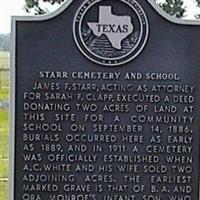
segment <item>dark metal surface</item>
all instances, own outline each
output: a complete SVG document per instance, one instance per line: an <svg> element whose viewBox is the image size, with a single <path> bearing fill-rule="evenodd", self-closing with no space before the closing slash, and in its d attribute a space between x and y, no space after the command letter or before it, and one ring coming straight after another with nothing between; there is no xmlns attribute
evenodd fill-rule
<svg viewBox="0 0 200 200"><path fill-rule="evenodd" d="M62 13L53 19L39 22L31 21L16 21L16 81L15 86L16 90L15 105L16 110L15 119L15 151L14 160L15 164L14 185L14 200L40 199L73 200L72 194L76 196L74 200L106 200L105 195L117 195L111 199L125 200L125 196L131 200L135 199L154 200L199 200L199 95L199 66L200 60L199 51L200 45L199 41L200 27L174 24L159 16L145 0L137 0L147 15L150 30L148 40L144 49L135 59L125 64L115 67L106 67L95 63L86 58L79 50L74 41L72 28L75 14L84 1L75 1ZM176 95L191 96L195 98L194 102L188 102L188 97L177 103L171 101L167 103L146 101L140 103L136 102L117 102L116 98L112 101L95 100L89 101L85 99L81 100L49 100L40 99L30 100L24 98L24 93L37 92L43 96L47 93L70 93L74 95L91 93L95 95L102 94L111 94L115 97L119 94L130 95L136 94L141 95L157 95L162 99ZM66 83L71 84L95 84L99 88L104 84L132 85L134 91L108 91L104 92L96 90L64 90L63 87ZM194 117L191 124L188 120L175 123L130 122L131 116L155 116ZM67 142L65 136L69 134L74 135L105 135L117 137L117 142ZM115 161L106 163L103 157L108 154L112 155L145 156L154 156L159 158L159 162L125 162ZM154 85L170 85L173 89L176 85L195 87L193 93L159 91L155 92L149 91L137 92L136 89L139 85L150 88ZM100 124L131 125L142 126L142 130L130 133L110 130L95 132L92 128L93 124ZM29 104L34 103L70 104L71 111L44 111L24 109L25 103ZM34 175L39 176L43 174L48 175L68 175L73 174L76 178L76 182L48 181L25 181L25 176ZM108 80L102 78L79 79L71 78L72 72L96 72L107 74L119 73L121 77ZM70 156L70 154L88 156L94 160L81 162L57 161L48 161L49 154ZM61 124L63 131L25 131L24 124ZM180 146L180 151L172 152L149 153L145 148L150 145L159 146ZM59 191L29 191L25 191L24 185L40 185L49 184L49 190L53 190L52 185L58 185ZM43 166L49 164L70 164L72 171L45 171ZM166 163L166 156L190 156L192 163ZM69 78L42 78L40 73L45 71L52 72L65 72L69 74ZM38 89L34 91L33 87L36 82L43 83L60 84L62 88L58 90L48 89ZM171 182L154 183L150 181L152 176L162 176L180 178L180 182ZM173 80L151 80L146 79L148 73L157 73L165 75L172 74ZM144 136L144 143L124 143L121 139L122 135L127 136ZM77 115L77 120L56 122L53 116L57 114L73 114ZM176 107L177 112L159 113L153 112L153 107L163 105ZM67 184L92 187L90 191L67 191L62 188ZM184 139L190 136L192 140L191 144L182 142L171 144L167 143L168 136L178 136ZM103 115L104 121L96 122L86 121L82 118L86 114ZM130 166L137 165L140 169L136 172L132 171L122 173L117 170L118 165ZM42 151L40 146L45 144L61 145L61 149L54 152ZM71 152L66 148L70 145L87 145L87 152ZM90 111L77 110L77 104L98 105L98 111ZM170 133L169 126L178 126L191 127L189 132ZM45 114L45 120L26 120L23 113L32 114ZM86 166L90 164L96 169L90 172L80 172L74 171L78 164ZM84 182L84 178L88 175L98 175L103 176L104 180L89 182ZM34 137L37 134L52 139L41 139L37 141L25 141L24 134ZM136 73L144 77L133 80L126 80L122 78L127 73ZM69 130L73 123L86 126L86 130L74 132ZM192 172L172 172L172 166L192 168ZM103 106L112 104L119 105L119 110L103 112ZM125 182L123 176L133 177L141 175L141 182ZM139 105L150 108L145 112L139 113L134 109ZM107 185L116 186L128 185L126 190L119 187L115 190L109 191ZM149 142L152 136L162 136L162 141ZM185 106L194 106L193 111L189 113L183 113ZM93 147L98 145L102 146L103 152L93 152ZM115 152L108 152L110 145L116 145L119 149ZM144 172L144 166L153 166L149 169L156 169L156 172ZM162 132L152 132L152 126L159 126ZM118 152L121 145L126 146L126 152ZM105 172L97 170L102 165L108 168ZM121 122L112 122L116 115L120 117ZM184 191L174 191L175 186L181 186ZM31 156L33 161L25 161L24 156ZM149 189L155 185L158 191L153 192ZM138 192L132 187L146 188ZM138 147L139 151L134 153L133 151L134 146ZM192 147L191 152L183 150L188 147ZM98 187L103 187L104 191L96 191ZM190 182L185 182L187 177L191 177ZM59 135L59 141L55 140L55 135ZM187 194L187 187L192 189ZM25 149L26 145L30 146L29 150ZM39 171L32 169L35 165ZM31 151L31 143L35 148ZM114 170L109 170L109 164ZM93 156L98 155L97 161ZM128 112L126 105L130 108ZM28 168L24 169L26 164Z"/></svg>

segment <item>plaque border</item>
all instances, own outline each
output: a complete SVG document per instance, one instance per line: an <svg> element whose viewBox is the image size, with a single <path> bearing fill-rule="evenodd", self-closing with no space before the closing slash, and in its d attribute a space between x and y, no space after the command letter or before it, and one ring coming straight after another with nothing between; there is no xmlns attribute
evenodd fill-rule
<svg viewBox="0 0 200 200"><path fill-rule="evenodd" d="M9 181L8 186L9 184L8 190L9 200L14 200L14 192L15 162L15 140L16 112L15 107L16 99L15 101L16 87L16 65L15 61L16 57L16 25L18 21L43 21L51 19L57 16L63 12L68 8L70 4L74 2L76 0L66 0L66 2L59 8L55 11L51 13L42 15L40 16L12 16L11 19L11 40L10 61L10 99L9 101L10 105L9 112L9 125L10 123L9 129L10 127L9 134ZM168 21L175 24L183 25L196 26L200 26L200 19L199 21L195 20L187 20L176 18L172 16L171 16L162 10L154 0L146 0L155 11L155 12ZM198 177L198 187L200 184L200 177ZM200 200L200 189L199 187L198 195Z"/></svg>

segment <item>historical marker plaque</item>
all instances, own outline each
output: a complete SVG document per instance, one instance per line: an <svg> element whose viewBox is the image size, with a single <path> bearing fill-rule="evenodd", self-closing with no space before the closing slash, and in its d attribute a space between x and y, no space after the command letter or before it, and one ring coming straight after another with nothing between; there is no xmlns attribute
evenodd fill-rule
<svg viewBox="0 0 200 200"><path fill-rule="evenodd" d="M153 0L83 0L68 2L56 13L40 17L13 17L13 91L12 124L11 128L13 144L13 168L11 182L11 199L16 200L195 200L199 199L199 131L200 127L199 106L200 99L199 84L199 65L200 61L199 46L200 28L196 22L178 20L168 16L156 6Z"/></svg>

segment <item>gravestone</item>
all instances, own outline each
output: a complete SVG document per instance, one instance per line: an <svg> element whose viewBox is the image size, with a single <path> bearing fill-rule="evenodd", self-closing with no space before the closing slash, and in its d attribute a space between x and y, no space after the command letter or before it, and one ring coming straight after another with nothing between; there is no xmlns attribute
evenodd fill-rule
<svg viewBox="0 0 200 200"><path fill-rule="evenodd" d="M168 16L155 4L154 0L76 0L68 1L55 13L38 17L13 17L12 22L13 49L12 58L12 118L11 122L12 164L10 199L17 200L195 200L199 199L199 133L200 127L199 104L200 100L199 83L200 44L199 40L200 32L199 22L185 21Z"/></svg>

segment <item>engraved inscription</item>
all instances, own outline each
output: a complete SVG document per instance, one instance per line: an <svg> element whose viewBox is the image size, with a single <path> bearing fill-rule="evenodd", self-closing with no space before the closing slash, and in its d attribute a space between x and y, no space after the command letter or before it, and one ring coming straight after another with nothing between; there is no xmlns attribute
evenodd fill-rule
<svg viewBox="0 0 200 200"><path fill-rule="evenodd" d="M22 136L23 140L23 199L30 198L33 194L35 199L40 199L42 192L49 192L47 199L52 200L68 199L95 200L134 200L138 199L147 200L155 200L166 199L170 200L191 199L193 174L195 169L193 153L195 149L194 143L195 137L194 133L195 111L195 86L188 84L183 84L180 74L154 73L85 72L39 71L38 76L38 82L34 82L30 90L24 91Z"/></svg>

